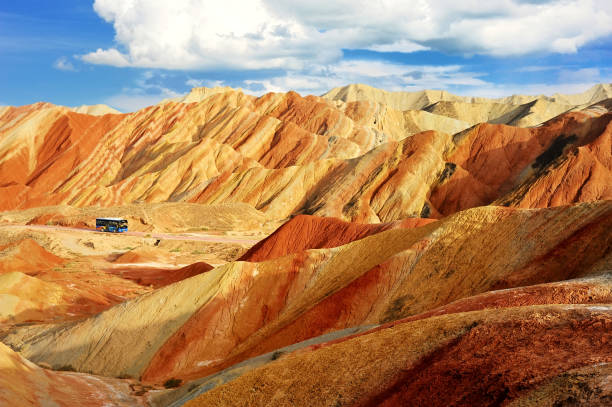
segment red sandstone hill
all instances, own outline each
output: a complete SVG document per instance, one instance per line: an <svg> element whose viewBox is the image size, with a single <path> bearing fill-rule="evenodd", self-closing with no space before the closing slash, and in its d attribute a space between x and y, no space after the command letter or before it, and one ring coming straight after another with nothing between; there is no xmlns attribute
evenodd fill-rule
<svg viewBox="0 0 612 407"><path fill-rule="evenodd" d="M495 312L483 311L445 315L426 319L402 321L337 342L294 354L249 372L227 384L217 387L186 403L187 407L206 406L323 405L376 406L420 405L437 406L459 405L463 406L528 405L560 405L573 402L579 405L606 406L612 397L612 392L606 382L612 370L612 356L609 351L609 343L612 338L612 310L610 306L568 305L507 308Z"/></svg>
<svg viewBox="0 0 612 407"><path fill-rule="evenodd" d="M44 103L2 110L0 114L0 208L5 210L57 204L110 206L138 202L183 201L210 204L243 202L263 212L271 219L280 220L302 213L365 223L389 222L415 216L439 218L466 208L494 203L520 207L544 207L611 198L609 103L603 102L582 110L560 115L537 127L523 128L484 122L473 127L447 126L441 116L412 127L404 113L381 107L378 102L360 101L346 103L294 93L270 94L257 98L229 89L192 103L169 102L132 113L92 116Z"/></svg>
<svg viewBox="0 0 612 407"><path fill-rule="evenodd" d="M337 220L298 216L276 232L262 247L284 234L289 240L302 225L308 246L330 243L325 230L337 230L343 239L361 238L336 247L293 251L283 248L285 256L255 263L239 261L201 273L188 278L119 304L93 317L67 323L14 327L0 339L32 362L58 369L65 367L102 376L144 381L140 388L174 381L185 384L177 390L150 394L153 405L291 405L397 405L413 400L432 405L495 405L502 402L536 405L543 400L552 403L572 398L603 406L610 394L604 382L608 375L612 290L610 275L612 208L610 202L593 202L563 207L528 210L498 207L475 208L423 225L375 225L351 225ZM66 385L66 392L79 395L94 376L87 375ZM133 392L117 381L113 390L132 398ZM273 257L274 250L258 253ZM98 397L111 398L104 390Z"/></svg>
<svg viewBox="0 0 612 407"><path fill-rule="evenodd" d="M234 262L164 287L105 311L95 317L67 325L17 328L1 340L22 352L27 359L56 366L70 365L77 370L108 376L129 376L160 384L171 378L193 379L213 373L255 356L330 332L351 327L384 323L423 313L461 299L499 289L515 288L582 277L607 270L611 245L612 209L609 201L550 209L528 210L486 207L472 209L420 227L386 230L336 248L309 250L258 263ZM552 295L558 301L608 302L606 291L591 290L593 297L580 299L576 287L575 295ZM550 300L534 295L531 303L515 299L517 304L536 304ZM516 291L519 296L530 291Z"/></svg>
<svg viewBox="0 0 612 407"><path fill-rule="evenodd" d="M0 108L0 210L30 208L22 212L4 212L2 222L79 224L104 211L123 211L135 225L185 230L204 226L226 231L262 228L290 219L238 259L214 268L200 261L197 250L172 254L198 262L179 269L143 267L150 261L164 258L156 242L146 249L127 247L127 236L101 236L109 250L102 269L74 253L80 244L96 255L100 244L63 237L43 246L30 231L17 241L9 225L1 238L13 242L0 249L0 404L39 405L43 401L58 404L189 406L264 405L363 406L386 405L610 405L612 299L612 102L592 99L610 89L604 86L589 94L588 103L577 108L572 100L456 100L440 92L394 95L350 89L318 97L286 93L252 97L230 88L153 106L134 113L91 116L48 104ZM48 251L63 246L69 260Z"/></svg>
<svg viewBox="0 0 612 407"><path fill-rule="evenodd" d="M147 286L151 286L155 288L163 287L171 284L212 270L214 267L204 262L198 262L178 269L165 269L149 267L132 267L109 270L109 272L122 278L133 281L140 285Z"/></svg>
<svg viewBox="0 0 612 407"><path fill-rule="evenodd" d="M348 223L335 218L327 218L305 215L298 215L283 225L269 236L254 246L238 259L242 261L257 262L276 258L310 249L329 248L343 245L376 233L395 228L409 228L422 226L435 221L431 219L411 218L391 223L369 224Z"/></svg>
<svg viewBox="0 0 612 407"><path fill-rule="evenodd" d="M6 245L0 246L0 252L2 255L2 260L0 263L0 274L14 271L18 271L27 274L35 274L41 270L50 269L65 263L66 260L61 258L46 250L38 244L33 239L26 239L15 242Z"/></svg>

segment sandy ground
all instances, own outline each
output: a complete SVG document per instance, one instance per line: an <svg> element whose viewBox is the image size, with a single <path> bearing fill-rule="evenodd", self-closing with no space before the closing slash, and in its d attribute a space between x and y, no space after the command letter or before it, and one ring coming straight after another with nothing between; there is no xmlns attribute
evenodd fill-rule
<svg viewBox="0 0 612 407"><path fill-rule="evenodd" d="M196 241L201 241L227 243L253 244L257 243L260 239L248 238L252 233L243 233L247 236L237 237L230 237L225 235L206 233L180 233L176 234L168 233L148 233L135 231L131 231L115 234L111 233L99 232L97 230L80 228L45 225L1 225L0 228L12 228L32 230L50 230L61 231L84 232L89 232L99 234L118 236L133 236L160 239Z"/></svg>
<svg viewBox="0 0 612 407"><path fill-rule="evenodd" d="M176 280L189 277L200 271L186 271L181 268L194 264L208 264L203 268L197 269L205 271L238 258L266 235L257 232L215 231L168 233L149 232L105 233L90 229L49 225L30 225L6 224L0 226L0 293L0 332L18 323L36 323L68 321L97 313L127 299L139 296ZM48 298L40 303L33 303L31 298ZM54 291L54 301L49 300Z"/></svg>
<svg viewBox="0 0 612 407"><path fill-rule="evenodd" d="M253 232L233 232L229 236L227 232L185 233L148 233L135 231L122 233L106 233L88 229L58 226L36 225L0 225L0 244L5 244L25 238L31 238L56 255L67 258L93 257L112 263L116 258L125 253L145 248L155 248L154 259L144 259L132 263L137 263L142 266L165 267L174 267L189 264L198 261L204 261L214 265L222 264L237 257L264 237L264 234L257 235Z"/></svg>

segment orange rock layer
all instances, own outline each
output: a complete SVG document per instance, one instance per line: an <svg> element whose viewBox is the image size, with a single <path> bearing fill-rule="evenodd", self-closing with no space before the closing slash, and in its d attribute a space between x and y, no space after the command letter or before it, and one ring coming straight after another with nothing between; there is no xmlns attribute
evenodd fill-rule
<svg viewBox="0 0 612 407"><path fill-rule="evenodd" d="M533 405L549 405L572 401L585 405L605 405L612 394L604 379L612 364L612 356L608 350L612 335L612 309L608 306L568 305L547 305L444 315L415 321L400 322L331 344L296 353L245 374L186 403L187 407L205 406L324 405L369 406L424 405L434 406L469 405L493 406L502 404ZM591 371L591 376L581 379L580 387L558 386L539 398L532 396L553 379L586 371Z"/></svg>
<svg viewBox="0 0 612 407"><path fill-rule="evenodd" d="M128 381L94 376L69 372L58 372L41 368L23 358L0 342L0 405L6 406L35 407L45 405L64 407L79 405L97 407L111 406L124 407L143 406L148 405L143 397L136 395L134 389Z"/></svg>
<svg viewBox="0 0 612 407"><path fill-rule="evenodd" d="M143 287L125 279L119 278L105 272L95 270L89 262L84 261L74 266L68 271L64 269L70 262L47 251L32 239L25 239L0 247L0 322L22 323L27 321L50 322L59 318L67 320L93 315L129 298L144 293ZM193 275L193 271L185 271L179 276L165 276L166 280L174 281L178 278Z"/></svg>
<svg viewBox="0 0 612 407"><path fill-rule="evenodd" d="M229 89L192 103L166 103L123 115L89 116L44 103L3 110L0 120L0 210L60 204L112 206L135 202L185 201L209 204L243 202L277 220L303 213L368 223L389 222L415 216L439 218L464 209L496 202L519 207L545 207L612 198L610 152L611 134L609 104L605 101L584 110L563 114L538 127L524 128L484 123L468 129L438 126L436 119L419 128L409 126L406 117L375 102L361 101L343 103L310 96L303 97L293 92L253 97Z"/></svg>
<svg viewBox="0 0 612 407"><path fill-rule="evenodd" d="M239 261L257 262L276 258L310 249L328 248L340 246L376 233L395 228L409 228L422 226L435 221L431 219L409 218L392 223L372 224L362 224L345 222L335 218L327 218L305 215L298 215L283 225L269 236L255 245L240 257Z"/></svg>
<svg viewBox="0 0 612 407"><path fill-rule="evenodd" d="M385 323L425 312L461 299L495 290L566 280L606 270L611 245L612 207L610 201L550 209L528 210L488 207L471 209L420 227L386 230L339 247L303 251L260 263L234 262L157 290L150 294L109 309L95 317L64 327L19 327L4 338L4 342L19 349L31 360L57 366L69 364L78 370L116 377L127 375L160 384L171 378L192 379L205 376L252 357L301 341L348 327ZM577 285L564 299L563 294L551 294L560 301L573 302L571 292L580 292ZM534 303L549 301L532 294ZM126 347L132 350L129 354L115 355ZM606 302L610 295L603 290L600 299ZM495 298L483 300L495 304Z"/></svg>

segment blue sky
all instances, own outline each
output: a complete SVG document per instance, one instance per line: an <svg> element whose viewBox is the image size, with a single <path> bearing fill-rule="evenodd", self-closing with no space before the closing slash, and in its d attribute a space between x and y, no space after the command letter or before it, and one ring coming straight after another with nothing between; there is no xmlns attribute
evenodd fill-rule
<svg viewBox="0 0 612 407"><path fill-rule="evenodd" d="M200 0L53 0L22 0L0 3L0 104L20 105L43 101L70 106L105 103L124 111L131 111L186 92L193 86L234 86L254 94L270 91L296 90L303 94L320 94L333 87L353 83L363 83L390 90L445 89L458 94L495 97L518 93L543 94L581 92L595 83L612 82L612 2L596 0L502 0L489 2L436 0L402 1L398 0L336 1L227 0L223 2Z"/></svg>

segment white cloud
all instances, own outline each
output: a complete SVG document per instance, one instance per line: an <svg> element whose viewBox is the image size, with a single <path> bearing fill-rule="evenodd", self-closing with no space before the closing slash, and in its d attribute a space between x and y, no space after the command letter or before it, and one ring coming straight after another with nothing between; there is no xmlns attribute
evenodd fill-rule
<svg viewBox="0 0 612 407"><path fill-rule="evenodd" d="M208 88L220 87L224 86L224 82L220 80L214 80L198 79L190 78L184 83L188 86L193 87L191 88L198 87L210 87Z"/></svg>
<svg viewBox="0 0 612 407"><path fill-rule="evenodd" d="M166 97L159 95L144 95L125 93L121 93L108 98L104 103L124 113L133 112L158 103Z"/></svg>
<svg viewBox="0 0 612 407"><path fill-rule="evenodd" d="M560 67L559 66L551 65L534 65L530 66L519 67L514 71L518 72L537 72L548 71L552 71L560 69Z"/></svg>
<svg viewBox="0 0 612 407"><path fill-rule="evenodd" d="M366 49L374 51L383 52L395 52L410 53L414 52L419 51L429 50L430 48L411 41L405 40L399 40L392 43L386 44L377 44L367 47Z"/></svg>
<svg viewBox="0 0 612 407"><path fill-rule="evenodd" d="M164 99L180 96L179 93L160 84L167 74L150 71L144 71L141 75L134 83L135 86L122 89L120 93L107 98L104 102L110 106L115 108L123 112L132 112L158 103Z"/></svg>
<svg viewBox="0 0 612 407"><path fill-rule="evenodd" d="M66 57L60 57L54 62L53 67L59 70L66 71L76 71L76 69L72 63L73 62L69 61Z"/></svg>
<svg viewBox="0 0 612 407"><path fill-rule="evenodd" d="M301 72L289 72L285 75L259 80L248 80L244 82L244 89L252 93L261 94L268 92L285 92L289 90L295 90L302 94L322 94L335 87L345 85L349 83L366 83L373 86L392 91L408 91L426 89L444 89L455 86L462 86L483 87L489 84L480 78L482 74L462 71L462 67L458 65L446 66L416 65L406 65L374 60L349 60L342 61L337 64L317 67Z"/></svg>
<svg viewBox="0 0 612 407"><path fill-rule="evenodd" d="M582 82L578 83L568 83L546 84L539 83L529 84L515 84L493 85L482 87L477 87L464 91L455 93L467 96L474 96L494 98L499 98L517 94L526 95L542 95L551 96L556 93L565 94L573 94L585 92L585 91L600 82Z"/></svg>
<svg viewBox="0 0 612 407"><path fill-rule="evenodd" d="M583 69L571 70L563 69L559 71L558 78L559 76L559 82L564 83L564 82L573 83L596 82L602 80L600 70L597 68L581 68Z"/></svg>
<svg viewBox="0 0 612 407"><path fill-rule="evenodd" d="M83 61L96 64L107 65L118 67L126 67L132 65L127 56L121 53L117 50L113 48L105 50L98 48L95 52L91 52L81 57Z"/></svg>
<svg viewBox="0 0 612 407"><path fill-rule="evenodd" d="M310 63L327 64L342 58L342 49L367 49L388 52L412 52L429 48L445 51L471 54L478 53L502 56L542 52L572 53L588 42L612 33L612 2L605 0L559 0L528 2L517 0L486 2L478 0L420 0L413 2L402 0L293 0L225 0L221 2L205 0L95 0L94 10L115 27L117 47L96 50L81 57L85 61L96 64L177 69L261 69L265 68L300 69Z"/></svg>

